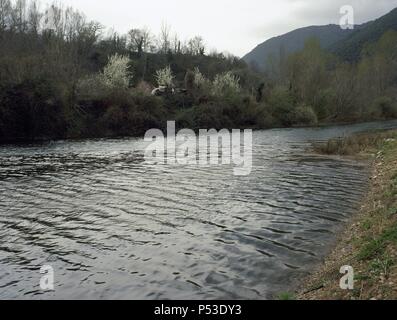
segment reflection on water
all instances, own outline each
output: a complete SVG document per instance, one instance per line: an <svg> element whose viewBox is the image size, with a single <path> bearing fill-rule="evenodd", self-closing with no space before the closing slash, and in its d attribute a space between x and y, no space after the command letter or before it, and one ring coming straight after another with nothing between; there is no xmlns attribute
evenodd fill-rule
<svg viewBox="0 0 397 320"><path fill-rule="evenodd" d="M306 150L310 142L379 127L397 127L397 122L317 129L298 129L259 131L254 133L253 172L247 177L235 177L231 166L202 167L144 164L143 152L144 143L138 139L52 142L44 145L16 146L0 146L0 298L152 299L269 298L275 293L288 290L297 278L309 272L311 267L322 259L342 224L357 207L367 185L367 165L352 160L308 154ZM41 265L51 264L55 270L55 292L41 293L39 286Z"/></svg>

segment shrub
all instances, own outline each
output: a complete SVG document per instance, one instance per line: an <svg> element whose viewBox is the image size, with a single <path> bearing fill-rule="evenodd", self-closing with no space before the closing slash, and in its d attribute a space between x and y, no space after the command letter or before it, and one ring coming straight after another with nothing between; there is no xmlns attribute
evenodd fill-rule
<svg viewBox="0 0 397 320"><path fill-rule="evenodd" d="M142 81L139 82L136 87L136 91L145 95L150 95L153 89L153 87L147 82L142 80Z"/></svg>
<svg viewBox="0 0 397 320"><path fill-rule="evenodd" d="M375 106L375 110L379 112L383 117L388 118L397 118L397 103L392 98L388 97L381 97L377 99L376 99L374 104Z"/></svg>
<svg viewBox="0 0 397 320"><path fill-rule="evenodd" d="M184 81L185 87L185 89L189 91L190 93L194 88L195 84L194 83L194 77L195 77L194 73L190 70L189 69L186 73Z"/></svg>
<svg viewBox="0 0 397 320"><path fill-rule="evenodd" d="M313 110L310 106L302 105L298 107L292 112L292 123L295 125L316 125L318 122L317 116Z"/></svg>
<svg viewBox="0 0 397 320"><path fill-rule="evenodd" d="M276 87L271 93L268 101L269 107L273 116L281 125L288 126L292 124L292 113L294 110L294 100L290 92L286 88L282 87Z"/></svg>
<svg viewBox="0 0 397 320"><path fill-rule="evenodd" d="M156 71L156 75L155 76L158 86L172 87L173 85L173 81L175 77L173 74L171 69L170 66L168 66L164 68Z"/></svg>
<svg viewBox="0 0 397 320"><path fill-rule="evenodd" d="M333 154L342 155L353 155L368 149L373 148L378 148L388 139L393 139L397 136L395 131L386 131L384 132L376 132L356 134L351 136L339 138L331 139L324 143L315 143L313 146L315 151L319 153L326 154L335 155Z"/></svg>
<svg viewBox="0 0 397 320"><path fill-rule="evenodd" d="M230 128L234 127L232 120L230 119L224 106L216 105L212 103L207 103L209 104L204 104L187 109L181 112L177 116L177 123L178 127L185 127L195 129L215 129Z"/></svg>
<svg viewBox="0 0 397 320"><path fill-rule="evenodd" d="M80 100L96 100L105 98L109 93L109 87L105 83L102 76L99 74L95 74L86 77L80 80L77 85L77 95Z"/></svg>
<svg viewBox="0 0 397 320"><path fill-rule="evenodd" d="M102 119L106 125L108 129L110 129L112 133L117 132L124 131L123 128L125 126L126 120L125 114L123 110L120 106L110 106L106 111Z"/></svg>
<svg viewBox="0 0 397 320"><path fill-rule="evenodd" d="M336 101L336 95L334 91L330 88L325 90L320 90L316 96L313 108L318 118L318 119L322 120L326 119L331 115L336 113L335 103Z"/></svg>
<svg viewBox="0 0 397 320"><path fill-rule="evenodd" d="M128 88L130 80L133 76L129 69L129 59L128 57L115 54L109 58L109 60L102 73L90 75L80 80L77 86L77 94L80 100L97 100L104 99L113 90L122 90Z"/></svg>
<svg viewBox="0 0 397 320"><path fill-rule="evenodd" d="M239 93L241 89L239 84L240 80L239 77L235 76L232 72L225 72L227 73L220 74L216 76L213 82L212 87L212 92L215 96L222 97L227 96L231 96Z"/></svg>
<svg viewBox="0 0 397 320"><path fill-rule="evenodd" d="M203 88L207 87L208 83L208 81L200 71L198 67L196 67L194 71L194 83L195 87L199 89L203 89Z"/></svg>
<svg viewBox="0 0 397 320"><path fill-rule="evenodd" d="M260 129L264 129L274 127L279 125L276 120L273 116L268 107L268 106L262 103L257 106L256 109L257 118L256 119L258 128Z"/></svg>
<svg viewBox="0 0 397 320"><path fill-rule="evenodd" d="M30 139L54 137L64 137L66 130L65 115L63 111L65 98L62 90L54 85L51 81L41 79L33 81L25 81L20 84L3 88L3 91L0 97L0 139Z"/></svg>

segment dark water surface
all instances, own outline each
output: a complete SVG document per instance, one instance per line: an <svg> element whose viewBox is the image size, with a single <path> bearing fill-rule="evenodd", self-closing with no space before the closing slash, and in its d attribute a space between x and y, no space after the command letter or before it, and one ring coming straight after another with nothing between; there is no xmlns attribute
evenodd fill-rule
<svg viewBox="0 0 397 320"><path fill-rule="evenodd" d="M0 298L152 299L271 298L273 294L286 290L300 277L306 274L324 257L337 232L358 206L367 186L368 169L366 164L351 160L310 154L307 149L311 142L371 129L397 127L397 121L315 129L291 129L254 132L253 172L248 176L233 176L233 166L200 167L144 164L142 152L144 145L141 139L63 141L39 145L17 146L0 146ZM45 293L39 289L40 269L44 265L52 265L55 272L55 292Z"/></svg>

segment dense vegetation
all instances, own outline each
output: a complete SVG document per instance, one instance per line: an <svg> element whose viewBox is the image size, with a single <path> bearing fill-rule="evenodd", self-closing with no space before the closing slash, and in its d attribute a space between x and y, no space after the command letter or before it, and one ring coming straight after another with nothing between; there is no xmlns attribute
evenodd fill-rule
<svg viewBox="0 0 397 320"><path fill-rule="evenodd" d="M387 14L374 21L369 22L357 28L344 39L329 47L330 51L334 53L345 60L352 62L360 60L361 54L367 43L376 43L386 31L393 30L397 31L397 8Z"/></svg>
<svg viewBox="0 0 397 320"><path fill-rule="evenodd" d="M99 23L87 21L82 14L70 8L63 9L54 5L41 12L36 2L0 0L0 140L94 137L140 135L150 128L164 128L167 120L176 120L179 127L200 128L266 128L278 126L315 125L320 122L373 120L397 117L396 97L397 57L397 32L387 32L377 43L366 46L361 61L352 64L344 63L323 49L315 39L308 41L302 51L289 55L282 55L269 73L261 74L253 71L241 60L233 56L214 52L207 54L203 39L196 37L185 43L171 35L170 28L164 24L160 35L155 37L147 30L132 29L127 35L106 34ZM159 96L152 96L152 89L163 86L167 89Z"/></svg>

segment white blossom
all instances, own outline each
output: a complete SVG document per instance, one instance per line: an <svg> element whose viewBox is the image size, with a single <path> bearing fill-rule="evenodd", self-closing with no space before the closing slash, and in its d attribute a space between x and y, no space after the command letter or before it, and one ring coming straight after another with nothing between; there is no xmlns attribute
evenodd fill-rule
<svg viewBox="0 0 397 320"><path fill-rule="evenodd" d="M128 88L129 82L133 75L129 69L129 65L130 59L126 56L115 54L109 58L108 64L105 67L102 74L103 79L106 85L113 88L115 87L124 88Z"/></svg>
<svg viewBox="0 0 397 320"><path fill-rule="evenodd" d="M213 94L219 96L227 94L231 94L238 93L240 90L240 78L229 71L222 74L217 75L214 80L213 83Z"/></svg>
<svg viewBox="0 0 397 320"><path fill-rule="evenodd" d="M194 71L194 83L195 87L200 88L202 88L207 83L207 79L204 76L200 71L198 67L196 67Z"/></svg>
<svg viewBox="0 0 397 320"><path fill-rule="evenodd" d="M169 65L163 69L157 70L155 76L159 87L162 86L168 87L172 87L174 78L175 78Z"/></svg>

